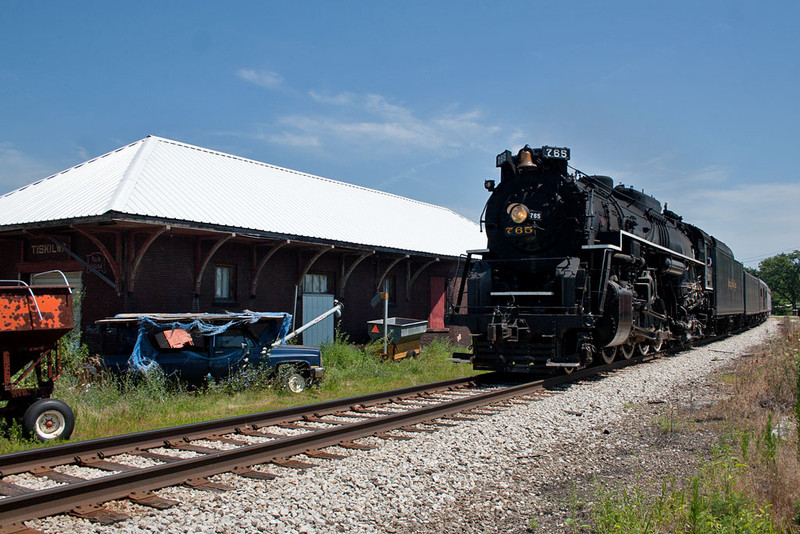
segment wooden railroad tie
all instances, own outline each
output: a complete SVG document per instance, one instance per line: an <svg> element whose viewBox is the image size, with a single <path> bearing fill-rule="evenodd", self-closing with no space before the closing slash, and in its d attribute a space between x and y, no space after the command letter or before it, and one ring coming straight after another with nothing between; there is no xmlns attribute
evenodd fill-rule
<svg viewBox="0 0 800 534"><path fill-rule="evenodd" d="M95 505L83 505L75 508L70 511L70 515L88 520L93 523L97 523L103 525L110 525L128 519L129 515L111 510L103 506Z"/></svg>
<svg viewBox="0 0 800 534"><path fill-rule="evenodd" d="M149 491L137 491L128 495L128 499L133 503L161 510L167 509L180 503L174 500L163 498Z"/></svg>
<svg viewBox="0 0 800 534"><path fill-rule="evenodd" d="M203 477L189 479L183 484L193 489L218 493L220 493L233 490L234 488L228 485L211 481L207 478Z"/></svg>

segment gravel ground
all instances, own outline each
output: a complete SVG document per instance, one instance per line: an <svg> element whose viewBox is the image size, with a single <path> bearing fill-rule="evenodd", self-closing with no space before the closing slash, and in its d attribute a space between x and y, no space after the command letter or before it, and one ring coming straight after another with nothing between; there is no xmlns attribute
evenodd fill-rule
<svg viewBox="0 0 800 534"><path fill-rule="evenodd" d="M131 519L106 527L64 515L28 522L28 526L48 532L164 532L243 533L247 532L314 533L526 532L531 517L535 517L538 532L565 532L567 518L583 513L573 503L589 501L596 479L616 487L647 477L673 476L678 478L693 473L716 436L711 430L698 429L692 433L664 432L657 423L677 410L701 409L720 395L709 375L731 364L749 349L778 331L774 319L755 329L713 344L626 369L609 376L566 387L559 393L529 404L515 404L495 415L459 423L458 427L443 427L432 433L416 433L409 441L364 440L380 445L372 451L341 451L349 456L342 460L309 460L319 465L305 472L270 466L264 469L282 476L272 481L256 481L226 474L211 478L235 489L220 493L178 487L161 490L157 494L183 503L163 512L122 501L107 506L130 515Z"/></svg>

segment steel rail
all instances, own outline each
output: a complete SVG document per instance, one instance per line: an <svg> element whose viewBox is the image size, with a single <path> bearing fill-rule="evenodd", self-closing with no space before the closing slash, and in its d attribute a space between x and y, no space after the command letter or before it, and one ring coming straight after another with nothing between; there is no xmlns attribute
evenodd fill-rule
<svg viewBox="0 0 800 534"><path fill-rule="evenodd" d="M183 425L76 442L0 455L0 477L29 471L42 466L50 467L74 462L76 457L96 456L100 458L107 457L137 449L144 449L161 446L167 441L200 439L216 434L234 433L237 428L253 425L266 426L293 420L308 414L328 415L358 405L377 404L417 393L444 390L482 381L481 374L467 377L379 392L329 401L287 408Z"/></svg>
<svg viewBox="0 0 800 534"><path fill-rule="evenodd" d="M0 526L67 512L80 506L102 503L127 497L136 492L150 491L183 483L190 480L243 469L349 441L416 424L428 422L450 415L529 394L534 391L593 376L606 371L630 365L640 360L633 358L604 366L588 368L571 374L531 382L447 401L439 404L421 407L399 413L382 415L335 427L217 452L136 470L120 472L98 478L0 499Z"/></svg>
<svg viewBox="0 0 800 534"><path fill-rule="evenodd" d="M124 498L137 491L149 491L185 482L194 478L202 478L280 459L405 426L425 422L448 415L521 395L541 387L544 381L537 381L407 411L363 420L335 427L227 450L132 471L120 472L99 478L0 499L0 525L16 523L34 518L67 512L79 506Z"/></svg>
<svg viewBox="0 0 800 534"><path fill-rule="evenodd" d="M326 415L357 405L377 404L416 393L443 390L472 383L480 384L492 380L496 373L490 373L413 386L387 391L293 407L177 426L151 430L22 451L0 455L0 477L26 472L44 466L51 467L73 463L76 457L107 457L137 449L144 449L161 446L167 441L194 440L217 434L233 433L239 428L254 425L265 426L286 422L311 413ZM619 360L610 366L592 367L572 375L567 380L576 379L580 373L592 370L596 372L613 368L621 361L638 361L635 355L631 360ZM709 343L718 340L721 336L709 338ZM705 344L696 341L693 346Z"/></svg>

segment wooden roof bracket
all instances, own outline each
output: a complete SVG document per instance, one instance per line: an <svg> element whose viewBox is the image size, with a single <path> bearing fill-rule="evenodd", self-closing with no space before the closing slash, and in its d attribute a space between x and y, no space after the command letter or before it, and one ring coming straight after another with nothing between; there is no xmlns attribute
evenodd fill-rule
<svg viewBox="0 0 800 534"><path fill-rule="evenodd" d="M250 296L253 300L256 296L258 280L262 271L269 260L278 250L291 243L291 240L287 239L276 243L273 246L258 263L259 264L255 265L256 252L254 246L253 253L253 261L254 267L251 276L251 289Z"/></svg>
<svg viewBox="0 0 800 534"><path fill-rule="evenodd" d="M375 250L371 250L363 252L357 259L356 258L353 262L342 275L341 283L339 285L339 294L340 298L344 295L344 290L351 275L359 264L367 258L375 254Z"/></svg>
<svg viewBox="0 0 800 534"><path fill-rule="evenodd" d="M210 260L224 243L233 238L236 237L236 233L230 233L219 238L205 256L198 262L198 266L195 275L195 287L194 289L196 298L200 296L200 288L203 274ZM199 239L198 241L198 258L199 256Z"/></svg>
<svg viewBox="0 0 800 534"><path fill-rule="evenodd" d="M133 294L137 272L144 255L156 239L163 234L171 230L171 225L165 225L151 233L135 255L130 264L127 286L127 291ZM135 251L135 240L131 239L131 246Z"/></svg>
<svg viewBox="0 0 800 534"><path fill-rule="evenodd" d="M91 266L76 254L70 250L52 235L48 235L48 238L66 251L75 259L82 263L87 269L116 290L117 294L121 294L122 289L121 270L119 264L107 248L96 236L77 226L70 226L70 228L91 241L98 249L108 262L114 277L114 281L111 280L95 268ZM119 236L117 236L117 242L119 242Z"/></svg>
<svg viewBox="0 0 800 534"><path fill-rule="evenodd" d="M437 257L425 263L420 267L416 271L409 279L406 288L406 300L409 301L411 300L411 288L419 276L425 269L431 265L440 261L440 258Z"/></svg>
<svg viewBox="0 0 800 534"><path fill-rule="evenodd" d="M385 269L383 273L379 278L377 282L376 291L381 291L382 284L384 280L393 267L400 262L406 259L410 258L410 255L404 255L397 258Z"/></svg>
<svg viewBox="0 0 800 534"><path fill-rule="evenodd" d="M300 287L306 274L307 274L315 262L324 254L334 249L334 245L327 245L319 249L316 253L307 263L305 267L302 271L299 277L297 282L297 286Z"/></svg>

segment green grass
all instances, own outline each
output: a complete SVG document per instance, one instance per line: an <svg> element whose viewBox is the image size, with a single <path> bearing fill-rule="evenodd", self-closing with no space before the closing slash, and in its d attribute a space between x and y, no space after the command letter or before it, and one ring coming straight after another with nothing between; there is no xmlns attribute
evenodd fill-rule
<svg viewBox="0 0 800 534"><path fill-rule="evenodd" d="M85 440L132 432L222 418L318 402L471 375L471 366L446 361L455 349L444 343L436 341L426 347L418 357L392 361L382 360L379 355L380 345L372 344L362 347L348 343L346 338L339 337L332 343L321 348L326 375L321 384L295 395L272 385L265 370L252 369L198 391L192 391L157 376L135 382L106 374L88 374L82 364L89 358L84 347L65 354L66 372L57 382L54 397L65 401L76 413L76 426L71 441ZM11 423L1 429L7 439L0 440L0 454L44 446L39 443L24 439L19 425Z"/></svg>
<svg viewBox="0 0 800 534"><path fill-rule="evenodd" d="M701 533L723 532L728 533L773 533L775 529L768 505L760 506L736 482L745 466L738 457L732 455L728 447L720 447L715 452L713 460L704 465L700 472L680 488L675 481L663 481L659 488L649 488L644 484L612 489L600 484L596 491L596 505L591 514L593 527L591 531L601 534L626 532L631 533L678 532Z"/></svg>
<svg viewBox="0 0 800 534"><path fill-rule="evenodd" d="M470 366L455 364L445 360L450 357L455 349L444 343L435 341L426 347L418 357L391 361L380 359L381 344L375 342L360 348L341 339L323 348L323 363L327 370L327 376L321 387L322 391L338 397L356 395L459 377L473 374Z"/></svg>

